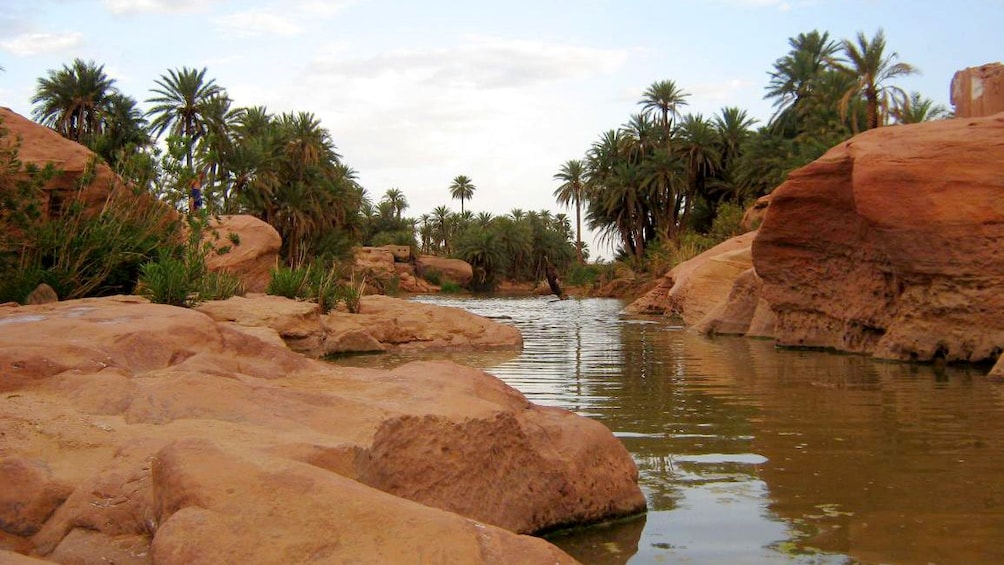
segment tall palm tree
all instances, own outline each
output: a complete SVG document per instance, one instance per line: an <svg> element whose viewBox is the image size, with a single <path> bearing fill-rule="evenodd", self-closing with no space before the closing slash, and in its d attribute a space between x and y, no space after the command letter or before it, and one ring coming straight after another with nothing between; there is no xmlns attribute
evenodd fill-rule
<svg viewBox="0 0 1004 565"><path fill-rule="evenodd" d="M717 132L711 121L704 118L699 114L688 114L682 119L680 127L680 135L681 139L680 148L686 166L689 186L688 195L688 202L680 221L681 225L686 225L686 220L695 203L696 197L711 199L707 191L707 180L715 175L721 167L721 157L717 144Z"/></svg>
<svg viewBox="0 0 1004 565"><path fill-rule="evenodd" d="M770 75L770 79L765 98L775 98L774 105L777 109L771 119L771 126L779 131L791 131L797 129L801 106L810 98L816 94L816 82L823 73L832 66L834 58L840 49L840 44L830 39L829 33L815 30L808 33L802 33L788 40L791 49L788 54L776 61Z"/></svg>
<svg viewBox="0 0 1004 565"><path fill-rule="evenodd" d="M687 104L686 100L690 95L678 87L673 80L664 80L652 83L643 94L642 98L639 102L645 113L658 112L661 126L666 130L670 128L672 120L679 117L679 107Z"/></svg>
<svg viewBox="0 0 1004 565"><path fill-rule="evenodd" d="M585 194L585 170L583 162L577 159L573 159L565 162L558 173L552 177L563 182L553 193L558 203L566 206L570 204L574 206L576 214L576 251L579 264L583 264L581 221L581 209Z"/></svg>
<svg viewBox="0 0 1004 565"><path fill-rule="evenodd" d="M383 200L384 201L389 203L397 220L401 219L403 211L408 208L409 205L405 196L401 190L397 188L390 188L385 193Z"/></svg>
<svg viewBox="0 0 1004 565"><path fill-rule="evenodd" d="M35 93L31 100L36 106L32 112L34 118L41 123L51 127L63 136L80 143L99 135L104 131L105 120L108 113L112 95L118 93L113 80L105 74L103 65L99 66L92 61L84 61L78 58L70 65L65 65L60 69L49 71L47 77L39 78Z"/></svg>
<svg viewBox="0 0 1004 565"><path fill-rule="evenodd" d="M157 95L147 100L152 106L146 114L154 118L150 125L152 133L158 138L167 130L173 135L183 137L186 144L186 165L191 172L193 165L193 150L195 143L206 133L210 99L225 95L224 89L216 84L214 79L206 80L206 67L199 70L184 67L180 70L171 69L154 82L159 86L151 91Z"/></svg>
<svg viewBox="0 0 1004 565"><path fill-rule="evenodd" d="M886 55L886 44L883 30L880 28L870 41L862 32L857 33L856 43L845 39L842 45L847 64L841 64L840 68L856 79L855 84L845 93L841 103L841 110L845 115L852 99L858 96L864 96L868 130L878 127L888 120L892 107L908 104L908 96L903 89L888 83L894 78L918 73L917 69L908 63L894 62L898 57L898 53L894 52Z"/></svg>
<svg viewBox="0 0 1004 565"><path fill-rule="evenodd" d="M476 188L471 179L465 175L458 175L453 180L450 186L451 197L454 199L459 199L461 202L461 213L464 213L464 201L471 198Z"/></svg>
<svg viewBox="0 0 1004 565"><path fill-rule="evenodd" d="M432 214L432 221L435 228L436 239L435 248L439 251L449 253L450 246L449 244L452 220L453 215L446 205L442 205L433 209Z"/></svg>

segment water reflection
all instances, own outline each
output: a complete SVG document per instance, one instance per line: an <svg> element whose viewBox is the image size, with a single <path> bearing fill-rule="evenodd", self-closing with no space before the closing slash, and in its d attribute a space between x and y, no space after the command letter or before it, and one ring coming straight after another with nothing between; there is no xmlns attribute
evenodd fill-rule
<svg viewBox="0 0 1004 565"><path fill-rule="evenodd" d="M484 315L505 316L524 333L525 349L519 356L471 355L449 358L485 369L512 384L537 403L560 406L601 420L617 435L635 457L650 510L646 518L556 537L552 540L585 563L775 563L779 562L840 563L851 561L891 563L1004 563L1004 388L978 372L881 362L858 356L775 349L769 341L728 338L709 339L667 324L620 318L621 303L613 300L469 299L422 297L422 301L459 306ZM412 359L384 357L344 361L350 363L395 364Z"/></svg>

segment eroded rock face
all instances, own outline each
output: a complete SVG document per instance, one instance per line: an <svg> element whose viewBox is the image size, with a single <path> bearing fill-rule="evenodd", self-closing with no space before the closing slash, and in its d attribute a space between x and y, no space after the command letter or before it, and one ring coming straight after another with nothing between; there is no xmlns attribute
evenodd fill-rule
<svg viewBox="0 0 1004 565"><path fill-rule="evenodd" d="M646 294L626 307L625 312L631 314L658 315L677 315L688 325L696 324L725 301L739 275L752 267L750 247L756 232L751 232L730 239L678 265L665 275L658 285Z"/></svg>
<svg viewBox="0 0 1004 565"><path fill-rule="evenodd" d="M1004 161L1004 113L989 118L948 120L870 130L831 150L815 162L791 174L787 182L774 191L764 222L753 245L753 264L763 283L762 297L768 301L777 317L776 336L780 344L827 347L896 359L978 361L996 359L1004 345L1004 300L999 290L1004 282L1004 255L1000 251L1004 238L1004 181L999 164Z"/></svg>
<svg viewBox="0 0 1004 565"><path fill-rule="evenodd" d="M210 253L207 258L207 267L212 271L224 271L235 275L241 280L246 292L264 292L268 285L272 271L277 266L282 242L279 233L268 223L249 215L226 215L218 217L211 217L211 223L205 237L218 249L228 249L225 253Z"/></svg>
<svg viewBox="0 0 1004 565"><path fill-rule="evenodd" d="M45 502L30 512L2 514L3 547L62 562L182 563L239 562L411 562L417 557L434 562L506 563L571 562L568 557L542 540L516 535L569 522L586 521L636 512L644 508L633 461L620 443L601 425L562 410L533 406L518 392L483 372L445 362L410 364L391 372L341 367L311 360L194 310L149 304L132 296L0 309L0 373L3 462L0 502L26 496ZM499 475L499 468L514 471L512 479ZM482 494L491 504L473 503Z"/></svg>
<svg viewBox="0 0 1004 565"><path fill-rule="evenodd" d="M1004 65L998 62L964 69L955 73L951 82L951 102L955 108L955 116L959 118L966 118L990 116L1004 110Z"/></svg>

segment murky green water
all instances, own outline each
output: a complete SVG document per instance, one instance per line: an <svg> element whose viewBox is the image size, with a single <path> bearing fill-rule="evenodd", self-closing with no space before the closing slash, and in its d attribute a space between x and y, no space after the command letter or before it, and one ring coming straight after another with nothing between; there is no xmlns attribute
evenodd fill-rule
<svg viewBox="0 0 1004 565"><path fill-rule="evenodd" d="M1004 563L1004 384L986 379L980 370L947 369L882 362L858 356L775 349L770 341L735 338L707 338L665 323L620 317L621 301L598 299L556 301L551 298L479 299L436 297L415 300L464 308L520 327L526 344L522 354L453 355L448 358L487 370L513 385L537 403L560 406L602 421L618 436L637 461L650 512L642 518L553 537L552 541L585 563ZM413 359L385 356L348 359L340 363L389 366Z"/></svg>

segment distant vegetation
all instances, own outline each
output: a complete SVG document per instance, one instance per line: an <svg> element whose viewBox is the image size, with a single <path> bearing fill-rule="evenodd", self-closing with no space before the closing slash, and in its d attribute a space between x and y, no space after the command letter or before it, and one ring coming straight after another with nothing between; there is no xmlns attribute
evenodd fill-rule
<svg viewBox="0 0 1004 565"><path fill-rule="evenodd" d="M794 169L812 161L830 147L863 129L942 117L946 112L918 94L901 91L892 81L917 71L887 50L881 29L870 39L860 33L854 40L837 41L816 30L790 39L791 50L774 63L766 94L777 110L767 124L759 124L742 109L728 106L712 117L683 112L691 98L684 86L667 79L652 83L639 101L640 111L617 128L603 132L581 157L560 164L554 177L556 202L574 209L574 222L565 214L517 209L498 215L468 210L477 188L470 176L457 175L443 193L461 202L459 214L442 205L415 218L404 215L409 206L403 190L390 187L376 203L357 180L357 172L342 159L328 130L309 112L272 113L260 106L239 107L204 69L171 69L154 82L142 108L136 99L121 91L98 63L77 59L37 79L32 117L68 138L86 145L136 189L187 213L192 187L201 189L205 214L252 214L274 226L283 238L281 254L288 269L330 274L350 258L353 245L409 245L414 251L462 258L474 267L473 290L492 290L503 280L539 282L550 265L571 280L597 281L597 267L586 268L590 250L582 242L583 223L614 244L628 269L655 273L737 232L743 208L754 198L769 193ZM15 140L3 139L4 170L0 174L4 239L0 241L0 265L5 273L1 299L17 298L35 282L50 281L62 297L133 290L144 263L184 261L185 244L178 231L161 229L163 218L137 218L138 212L109 207L113 214L94 219L70 213L53 226L33 208L46 173L31 173L32 181L14 180L22 169ZM142 269L150 293L158 275L166 286L171 279L154 266ZM313 280L311 294L326 293L323 281ZM100 256L94 263L69 259ZM345 285L336 299L346 300Z"/></svg>

